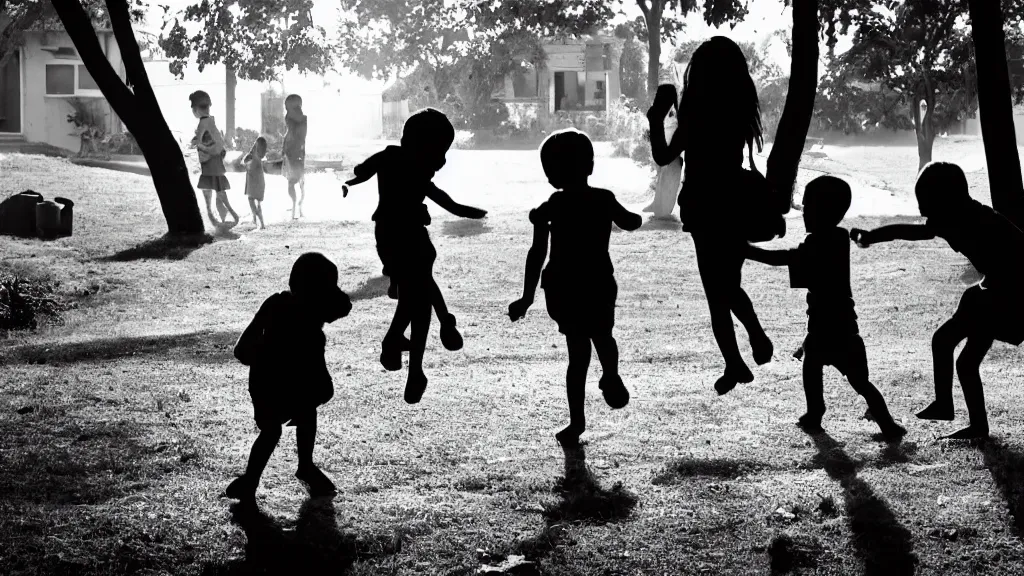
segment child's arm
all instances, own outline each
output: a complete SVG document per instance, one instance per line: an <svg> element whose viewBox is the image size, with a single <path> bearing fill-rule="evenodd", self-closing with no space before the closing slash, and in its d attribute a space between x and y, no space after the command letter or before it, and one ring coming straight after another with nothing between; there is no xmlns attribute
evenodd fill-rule
<svg viewBox="0 0 1024 576"><path fill-rule="evenodd" d="M234 355L243 365L250 366L259 361L261 355L266 352L262 348L262 340L267 317L271 303L271 298L263 303L250 323L240 336L233 350Z"/></svg>
<svg viewBox="0 0 1024 576"><path fill-rule="evenodd" d="M427 188L425 195L432 200L442 208L454 215L464 218L478 219L486 217L487 212L484 210L460 204L454 201L447 193L439 189L432 181Z"/></svg>
<svg viewBox="0 0 1024 576"><path fill-rule="evenodd" d="M748 244L745 255L747 259L751 260L772 266L789 266L795 261L797 252L791 249L783 250L768 250Z"/></svg>
<svg viewBox="0 0 1024 576"><path fill-rule="evenodd" d="M379 157L381 152L373 155L361 163L355 166L353 170L354 177L346 181L342 187L343 193L343 197L347 197L349 191L347 187L358 185L367 181L377 174L380 161Z"/></svg>
<svg viewBox="0 0 1024 576"><path fill-rule="evenodd" d="M613 223L621 229L627 231L633 231L639 229L643 223L643 216L631 212L621 205L617 200L613 198L612 217Z"/></svg>
<svg viewBox="0 0 1024 576"><path fill-rule="evenodd" d="M884 226L868 231L856 228L850 230L850 238L860 247L866 247L874 244L896 240L917 241L930 240L936 237L934 233L927 225L919 224L895 224Z"/></svg>
<svg viewBox="0 0 1024 576"><path fill-rule="evenodd" d="M510 319L514 322L524 317L528 309L534 301L536 289L539 282L543 265L547 255L549 227L548 223L535 218L535 211L531 211L531 219L534 223L534 236L533 243L527 255L524 290L522 298L510 304L508 312Z"/></svg>
<svg viewBox="0 0 1024 576"><path fill-rule="evenodd" d="M667 108L662 105L660 107L656 97L656 101L648 113L650 139L653 159L661 167L669 164L680 156L685 151L687 138L687 131L685 123L685 114L677 114L677 127L672 136L671 142L666 143L663 119L668 112L671 106Z"/></svg>
<svg viewBox="0 0 1024 576"><path fill-rule="evenodd" d="M206 119L208 121L207 128L213 140L213 144L206 147L206 151L213 156L221 155L226 152L226 145L222 135L215 123L215 119L211 116Z"/></svg>

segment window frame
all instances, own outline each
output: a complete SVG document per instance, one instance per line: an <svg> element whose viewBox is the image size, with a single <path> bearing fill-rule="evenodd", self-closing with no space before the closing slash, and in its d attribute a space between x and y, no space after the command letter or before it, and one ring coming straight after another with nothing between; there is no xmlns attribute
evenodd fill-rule
<svg viewBox="0 0 1024 576"><path fill-rule="evenodd" d="M63 59L45 63L44 74L44 96L47 98L103 98L102 90L97 89L85 89L79 88L80 82L80 68L85 66L83 62L79 60ZM73 83L74 89L73 93L65 94L52 94L47 91L46 82L46 71L52 66L73 66L74 78ZM95 77L93 81L95 84Z"/></svg>

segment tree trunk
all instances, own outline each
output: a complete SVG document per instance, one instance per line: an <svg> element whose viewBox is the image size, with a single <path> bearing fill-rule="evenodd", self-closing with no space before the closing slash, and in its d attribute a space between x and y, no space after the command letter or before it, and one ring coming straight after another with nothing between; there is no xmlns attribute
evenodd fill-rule
<svg viewBox="0 0 1024 576"><path fill-rule="evenodd" d="M789 196L789 201L780 207L787 214L791 205L800 160L813 114L818 82L818 0L793 0L793 32L791 70L787 96L767 165L766 177L776 191Z"/></svg>
<svg viewBox="0 0 1024 576"><path fill-rule="evenodd" d="M161 112L144 67L139 48L132 29L128 7L126 0L107 0L107 8L125 67L127 81L131 88L122 81L105 56L89 17L78 0L52 0L53 6L88 70L111 107L135 138L150 168L156 190L170 234L178 235L203 234L205 228L183 155Z"/></svg>
<svg viewBox="0 0 1024 576"><path fill-rule="evenodd" d="M659 84L660 72L661 40L660 36L663 5L664 0L652 0L650 9L646 17L649 49L647 90L649 102L653 102Z"/></svg>
<svg viewBox="0 0 1024 576"><path fill-rule="evenodd" d="M236 119L235 115L236 99L235 93L237 81L237 77L234 69L230 66L226 66L226 89L225 120L226 124L225 131L225 138L228 143L233 146L234 142L236 127Z"/></svg>
<svg viewBox="0 0 1024 576"><path fill-rule="evenodd" d="M918 172L926 165L932 161L932 154L935 135L934 118L933 120L935 101L934 90L927 71L921 78L921 89L915 98L914 115L915 133L919 156L919 163ZM921 111L922 101L924 106L924 115Z"/></svg>
<svg viewBox="0 0 1024 576"><path fill-rule="evenodd" d="M1020 227L1024 227L1024 186L1014 127L1010 83L1004 42L1003 21L999 0L969 0L969 13L972 23L972 38L976 52L979 108L993 207Z"/></svg>

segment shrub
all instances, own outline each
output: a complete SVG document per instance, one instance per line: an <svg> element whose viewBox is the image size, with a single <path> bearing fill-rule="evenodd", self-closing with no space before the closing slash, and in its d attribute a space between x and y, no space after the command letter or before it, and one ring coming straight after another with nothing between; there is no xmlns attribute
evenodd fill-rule
<svg viewBox="0 0 1024 576"><path fill-rule="evenodd" d="M62 313L71 307L60 299L56 296L56 283L43 280L32 280L0 270L0 332L14 330L35 329L43 318L55 322L60 322Z"/></svg>
<svg viewBox="0 0 1024 576"><path fill-rule="evenodd" d="M252 147L256 140L261 135L257 131L240 127L235 129L234 149L243 152L248 152Z"/></svg>

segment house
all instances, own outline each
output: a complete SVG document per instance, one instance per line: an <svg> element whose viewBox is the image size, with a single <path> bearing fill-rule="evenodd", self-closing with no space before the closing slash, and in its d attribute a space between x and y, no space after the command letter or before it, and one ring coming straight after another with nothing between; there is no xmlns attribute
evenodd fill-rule
<svg viewBox="0 0 1024 576"><path fill-rule="evenodd" d="M121 122L110 108L93 79L82 62L68 34L58 26L49 25L25 32L25 42L0 70L0 141L44 143L77 152L82 142L67 117L77 112L92 117L105 132L121 131ZM109 24L99 23L96 27L100 45L115 71L123 78L124 70L121 55Z"/></svg>
<svg viewBox="0 0 1024 576"><path fill-rule="evenodd" d="M609 104L617 100L621 93L619 74L619 61L624 41L613 36L586 36L576 39L547 39L541 43L547 60L539 68L528 64L520 72L505 79L504 87L495 93L496 98L515 108L531 109L540 118L549 117L560 111L584 111L600 113L607 111Z"/></svg>

